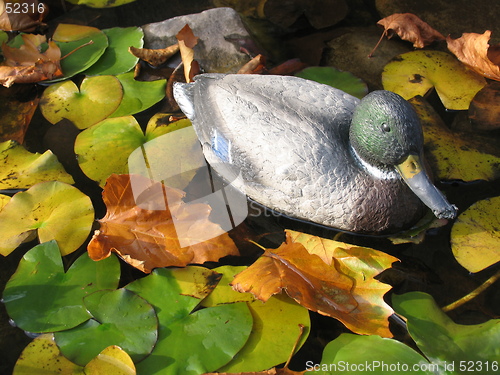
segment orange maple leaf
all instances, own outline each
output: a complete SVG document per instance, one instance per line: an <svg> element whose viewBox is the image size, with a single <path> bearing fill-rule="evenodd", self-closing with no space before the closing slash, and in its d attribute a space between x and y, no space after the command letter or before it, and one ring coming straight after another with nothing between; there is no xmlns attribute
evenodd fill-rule
<svg viewBox="0 0 500 375"><path fill-rule="evenodd" d="M47 50L42 53L39 48L46 41L46 37L41 35L27 34L23 34L22 37L24 44L19 48L13 48L4 43L1 47L5 60L0 67L0 82L3 86L8 87L15 83L33 83L55 78L63 75L60 64L61 56L61 51L54 41L49 41Z"/></svg>
<svg viewBox="0 0 500 375"><path fill-rule="evenodd" d="M216 261L227 255L239 255L237 248L227 233L223 232L219 225L209 221L210 207L205 204L189 204L182 201L184 193L178 189L170 188L141 176L133 175L134 183L147 187L139 197L134 196L130 175L112 175L108 179L103 192L103 198L107 208L107 212L104 218L99 220L101 227L94 235L88 246L88 251L91 258L95 260L106 258L113 250L128 263L144 272L151 272L152 268L172 266L182 267L192 263L199 264L209 261ZM148 205L155 207L164 206L168 196L168 208L161 210L140 208ZM182 248L178 233L183 233L183 243L188 242L192 244ZM218 236L205 241L208 233L223 233ZM142 202L139 207L137 202Z"/></svg>
<svg viewBox="0 0 500 375"><path fill-rule="evenodd" d="M232 283L234 289L240 292L250 292L259 299L265 301L272 295L285 290L288 295L304 307L339 320L354 332L362 334L376 334L386 337L393 337L388 327L388 318L394 311L383 301L383 296L391 286L378 282L374 277L395 262L396 258L372 249L355 246L287 230L286 241L277 249L266 249L265 253L250 267L236 276Z"/></svg>
<svg viewBox="0 0 500 375"><path fill-rule="evenodd" d="M472 69L485 77L495 80L500 81L500 44L494 45L490 45L489 42L491 35L491 30L486 30L484 34L470 33L464 33L459 39L452 39L449 35L446 39L449 50L463 63L467 65Z"/></svg>

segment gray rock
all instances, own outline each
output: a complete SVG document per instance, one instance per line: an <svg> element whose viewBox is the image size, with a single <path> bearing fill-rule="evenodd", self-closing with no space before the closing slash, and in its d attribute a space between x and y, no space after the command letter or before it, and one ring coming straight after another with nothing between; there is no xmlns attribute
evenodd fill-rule
<svg viewBox="0 0 500 375"><path fill-rule="evenodd" d="M239 51L239 47L232 41L251 39L237 12L230 8L216 8L199 13L172 18L161 22L148 24L143 27L145 35L145 48L159 49L177 43L175 36L187 23L199 39L198 44L194 47L195 58L206 72L234 73L249 60L247 55Z"/></svg>

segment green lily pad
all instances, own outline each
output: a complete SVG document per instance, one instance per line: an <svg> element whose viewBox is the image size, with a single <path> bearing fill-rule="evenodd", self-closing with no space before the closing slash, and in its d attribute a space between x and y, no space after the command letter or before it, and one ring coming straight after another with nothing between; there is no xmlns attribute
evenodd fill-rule
<svg viewBox="0 0 500 375"><path fill-rule="evenodd" d="M141 28L137 27L132 27L124 28L116 27L114 28L101 30L107 35L109 45L99 60L82 73L89 75L118 75L129 71L136 65L138 58L131 54L127 49L131 46L138 48L142 48L143 44L143 38L144 34Z"/></svg>
<svg viewBox="0 0 500 375"><path fill-rule="evenodd" d="M84 298L84 305L93 318L75 328L55 333L55 340L63 355L72 361L80 365L85 365L107 347L113 345L119 346L127 352L135 362L141 361L151 352L157 340L158 323L154 309L147 301L127 289L110 290L103 290L97 291Z"/></svg>
<svg viewBox="0 0 500 375"><path fill-rule="evenodd" d="M40 108L43 115L48 121L54 124L64 119L70 120L80 129L85 129L103 120L113 113L118 108L123 96L123 90L120 82L115 76L102 76L88 77L82 81L79 89L74 82L70 80L54 84L46 89L42 95L40 103Z"/></svg>
<svg viewBox="0 0 500 375"><path fill-rule="evenodd" d="M500 211L500 196L476 202L460 215L452 227L451 238L452 251L457 261L470 272L478 272L500 261L500 217L498 214Z"/></svg>
<svg viewBox="0 0 500 375"><path fill-rule="evenodd" d="M230 285L235 275L248 267L223 266L213 270L223 275L218 285L212 293L201 302L203 306L212 306L246 301L253 317L254 322L252 332L245 345L233 360L216 371L226 373L255 372L266 370L286 361L290 355L292 349L300 333L299 324L303 325L306 333L302 335L297 351L308 337L310 322L309 313L307 309L299 305L292 299L285 294L273 296L266 303L256 300L251 293L241 293L234 291Z"/></svg>
<svg viewBox="0 0 500 375"><path fill-rule="evenodd" d="M438 364L455 364L455 369L460 373L468 373L462 366L472 360L474 371L478 371L477 362L484 366L482 370L486 370L486 364L491 365L500 361L500 352L497 345L500 340L500 319L493 319L479 325L463 325L454 323L439 307L430 295L420 292L412 292L393 296L393 303L395 311L406 318L409 333L425 356L432 362ZM486 371L485 373L495 373Z"/></svg>
<svg viewBox="0 0 500 375"><path fill-rule="evenodd" d="M188 267L184 269L156 269L148 276L129 284L126 288L135 292L150 302L157 312L159 323L159 334L158 341L151 355L136 365L139 373L151 374L158 373L167 375L176 374L191 375L212 372L229 362L244 345L250 334L252 327L252 316L245 303L236 303L207 308L191 313L203 297L212 291L219 279L217 273L201 267Z"/></svg>
<svg viewBox="0 0 500 375"><path fill-rule="evenodd" d="M157 142L147 142L157 138L173 129L178 129L179 127L163 126L159 124L149 127L145 135L134 117L130 116L109 118L80 133L75 142L75 152L78 156L78 161L81 169L92 180L98 181L103 187L107 179L112 173L121 174L132 173L137 173L145 169L134 166L129 166L129 156L136 150L141 155L155 155L149 162L154 163L165 163L171 160L178 165L179 154L174 159L166 147L159 147Z"/></svg>
<svg viewBox="0 0 500 375"><path fill-rule="evenodd" d="M59 24L53 35L53 39L59 47L61 51L61 68L65 76L49 82L56 82L71 77L85 70L98 61L105 51L108 46L108 39L104 32L96 28L87 26L67 24Z"/></svg>
<svg viewBox="0 0 500 375"><path fill-rule="evenodd" d="M417 95L424 96L434 86L444 106L451 110L467 110L476 93L486 85L486 80L478 74L473 72L451 55L446 52L417 50L400 55L386 65L382 74L382 81L384 89L395 92L408 100Z"/></svg>
<svg viewBox="0 0 500 375"><path fill-rule="evenodd" d="M56 240L63 255L68 254L78 249L88 237L94 220L94 210L90 198L73 186L57 181L38 183L26 191L15 194L0 212L0 254L7 256L23 242L32 236L34 231L42 243L52 240Z"/></svg>
<svg viewBox="0 0 500 375"><path fill-rule="evenodd" d="M134 78L134 72L118 75L117 77L123 88L123 98L119 106L111 116L112 117L118 117L132 115L147 109L154 105L165 97L166 80L159 80L147 82L145 81L136 81Z"/></svg>
<svg viewBox="0 0 500 375"><path fill-rule="evenodd" d="M0 189L21 189L30 187L37 183L45 181L56 180L71 184L75 183L72 176L67 173L52 152L48 150L42 154L29 152L24 147L13 141L7 141L0 144L0 180Z"/></svg>
<svg viewBox="0 0 500 375"><path fill-rule="evenodd" d="M363 97L368 93L367 85L360 79L355 76L351 73L338 70L332 67L309 67L295 74L295 76L311 80L334 87L361 99Z"/></svg>
<svg viewBox="0 0 500 375"><path fill-rule="evenodd" d="M321 363L317 364L311 361L306 361L306 369L307 373L319 374L346 374L357 375L365 373L380 375L395 374L393 375L416 374L421 374L431 375L436 373L432 371L426 371L429 365L425 358L409 347L393 339L383 338L375 335L367 336L361 336L344 333L328 344L324 349Z"/></svg>
<svg viewBox="0 0 500 375"><path fill-rule="evenodd" d="M134 0L66 0L69 2L73 4L84 5L95 8L107 8L119 6L133 2Z"/></svg>
<svg viewBox="0 0 500 375"><path fill-rule="evenodd" d="M86 253L79 257L65 273L60 252L56 241L49 241L36 246L25 254L14 274L7 283L3 294L3 298L8 314L21 329L32 332L51 332L69 329L88 320L90 316L83 303L83 298L87 295L101 289L116 288L119 282L120 268L118 260L113 256L98 262L91 260Z"/></svg>

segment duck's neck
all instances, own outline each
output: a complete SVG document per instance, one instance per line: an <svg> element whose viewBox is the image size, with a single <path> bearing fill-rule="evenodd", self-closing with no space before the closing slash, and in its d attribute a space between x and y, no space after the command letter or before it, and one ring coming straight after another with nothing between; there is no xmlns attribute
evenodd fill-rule
<svg viewBox="0 0 500 375"><path fill-rule="evenodd" d="M360 168L366 170L370 174L378 179L387 180L401 179L399 174L394 167L389 166L381 164L377 165L372 164L361 157L351 145L350 149L354 159L360 166Z"/></svg>

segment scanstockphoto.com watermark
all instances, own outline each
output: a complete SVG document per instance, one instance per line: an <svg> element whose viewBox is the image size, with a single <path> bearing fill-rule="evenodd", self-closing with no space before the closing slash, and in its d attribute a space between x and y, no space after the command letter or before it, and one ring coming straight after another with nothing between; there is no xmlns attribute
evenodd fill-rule
<svg viewBox="0 0 500 375"><path fill-rule="evenodd" d="M387 363L383 361L372 360L374 361L366 361L357 363L345 361L340 361L333 363L328 363L316 364L312 361L306 361L306 372L319 371L330 373L352 372L361 373L379 372L388 373L398 373L421 372L433 373L437 374L459 372L482 373L494 373L499 372L500 368L498 361L458 361L435 363L422 362L414 364L400 363L401 362L391 363Z"/></svg>

